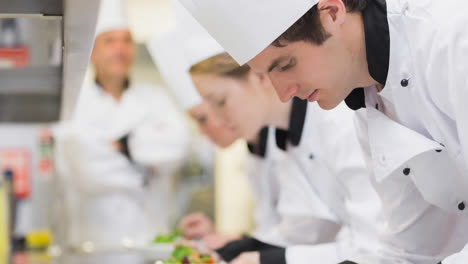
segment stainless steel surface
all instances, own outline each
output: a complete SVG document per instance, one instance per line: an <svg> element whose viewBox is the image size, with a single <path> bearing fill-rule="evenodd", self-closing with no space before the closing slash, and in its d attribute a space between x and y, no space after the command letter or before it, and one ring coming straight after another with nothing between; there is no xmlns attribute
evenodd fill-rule
<svg viewBox="0 0 468 264"><path fill-rule="evenodd" d="M0 38L0 51L2 55L0 58L3 62L0 72L0 122L49 122L56 121L59 117L61 92L62 88L62 38L63 26L61 17L43 19L42 17L28 17L30 18L0 19L0 26L3 34Z"/></svg>
<svg viewBox="0 0 468 264"><path fill-rule="evenodd" d="M60 94L62 78L61 79L62 71L60 66L45 66L43 67L35 67L19 69L4 69L0 70L0 78L1 82L0 89L0 95L12 94L21 95L56 95Z"/></svg>
<svg viewBox="0 0 468 264"><path fill-rule="evenodd" d="M0 45L7 54L9 48L21 48L26 51L29 62L25 69L3 69L11 66L0 57L0 122L47 122L56 121L60 118L69 119L73 110L88 66L90 53L93 45L95 27L100 0L0 0L0 31L3 27L10 32L0 32Z"/></svg>
<svg viewBox="0 0 468 264"><path fill-rule="evenodd" d="M116 262L115 258L119 259L121 253L116 252L112 254L80 254L76 253L70 254L66 254L59 257L49 257L46 253L42 252L19 252L15 254L15 255L11 264L99 264L154 264L155 261L146 260L142 259L141 261L133 262L132 260L128 261ZM136 253L135 257L140 258L140 254ZM106 257L110 259L110 261L106 261Z"/></svg>
<svg viewBox="0 0 468 264"><path fill-rule="evenodd" d="M62 0L2 0L0 3L0 7L1 13L6 14L38 14L55 15L59 15L59 16L63 14L63 4Z"/></svg>
<svg viewBox="0 0 468 264"><path fill-rule="evenodd" d="M59 115L58 109L60 108L60 97L57 95L37 95L0 95L0 121L3 122L13 123L17 122L26 123L41 123L52 122L58 119Z"/></svg>
<svg viewBox="0 0 468 264"><path fill-rule="evenodd" d="M95 27L99 10L100 0L64 0L64 26L65 32L64 36L63 77L63 83L62 102L60 114L60 118L65 120L70 118L74 109L79 93L81 89L86 71L89 63L89 59L94 40Z"/></svg>

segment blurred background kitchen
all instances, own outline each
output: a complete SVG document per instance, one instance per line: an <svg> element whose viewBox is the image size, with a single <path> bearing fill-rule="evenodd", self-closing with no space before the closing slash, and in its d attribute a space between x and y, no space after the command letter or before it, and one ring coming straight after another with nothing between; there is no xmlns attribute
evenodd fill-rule
<svg viewBox="0 0 468 264"><path fill-rule="evenodd" d="M73 210L86 204L81 198L75 199L69 197L76 185L70 178L78 176L61 169L56 139L55 134L62 121L72 119L82 86L86 83L93 83L96 78L92 66L88 66L89 41L94 38L94 21L97 16L97 1L55 0L43 1L33 0L9 1L0 0L0 237L0 263L52 263L70 250L81 251L94 251L97 245L82 243L78 245L70 238L75 220ZM224 233L245 233L253 229L251 194L247 185L245 158L247 154L245 142L237 142L227 149L219 150L199 133L196 125L179 106L177 111L183 116L189 138L183 159L171 170L166 187L168 203L156 216L167 218L169 225L168 230L175 228L181 217L191 212L203 212L215 221L216 229ZM132 83L147 83L169 95L176 102L167 86L147 48L147 42L163 34L174 25L174 14L169 0L126 0L124 6L135 45L136 54L130 77ZM119 241L124 248L133 245L131 241ZM81 74L87 72L82 85ZM154 238L157 233L147 235Z"/></svg>

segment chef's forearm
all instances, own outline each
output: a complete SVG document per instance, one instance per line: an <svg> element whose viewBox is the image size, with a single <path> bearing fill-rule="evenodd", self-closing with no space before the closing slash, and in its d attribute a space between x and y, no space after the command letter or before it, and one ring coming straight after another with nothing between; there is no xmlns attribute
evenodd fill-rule
<svg viewBox="0 0 468 264"><path fill-rule="evenodd" d="M282 249L276 246L265 243L251 237L245 237L239 240L233 241L229 243L225 246L215 251L222 257L223 260L228 261L228 262L239 256L242 252L264 251ZM283 255L284 257L284 252Z"/></svg>
<svg viewBox="0 0 468 264"><path fill-rule="evenodd" d="M278 249L273 249L261 251L260 254L260 264L287 264L286 257L286 249L282 248L276 248ZM359 264L351 261L345 261L340 263L338 264Z"/></svg>
<svg viewBox="0 0 468 264"><path fill-rule="evenodd" d="M132 160L131 154L130 154L128 142L129 138L129 136L128 134L124 136L117 141L119 143L120 151L123 155L124 155L130 160Z"/></svg>
<svg viewBox="0 0 468 264"><path fill-rule="evenodd" d="M286 264L286 255L285 257L286 252L285 248L277 248L275 249L271 249L260 251L260 264Z"/></svg>

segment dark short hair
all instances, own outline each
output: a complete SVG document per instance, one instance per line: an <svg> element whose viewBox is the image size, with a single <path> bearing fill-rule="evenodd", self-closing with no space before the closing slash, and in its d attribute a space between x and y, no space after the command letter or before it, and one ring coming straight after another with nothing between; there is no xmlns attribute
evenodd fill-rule
<svg viewBox="0 0 468 264"><path fill-rule="evenodd" d="M319 45L323 44L331 35L324 28L320 20L319 11L317 5L316 5L310 9L298 20L274 41L273 41L272 45L279 47L284 47L287 43L291 42L302 41L310 42L314 44ZM346 7L348 13L352 13L359 12L363 10L366 6L368 0L342 0Z"/></svg>

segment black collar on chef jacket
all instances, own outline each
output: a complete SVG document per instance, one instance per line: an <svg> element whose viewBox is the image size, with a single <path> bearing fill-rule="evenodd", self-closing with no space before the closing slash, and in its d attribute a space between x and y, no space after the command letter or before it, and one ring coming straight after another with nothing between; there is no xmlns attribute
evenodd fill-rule
<svg viewBox="0 0 468 264"><path fill-rule="evenodd" d="M258 137L258 141L255 143L249 143L247 144L248 148L249 151L253 154L263 158L265 157L267 149L268 133L268 127L263 127L259 133Z"/></svg>
<svg viewBox="0 0 468 264"><path fill-rule="evenodd" d="M292 103L289 124L289 129L287 130L276 129L275 133L276 139L276 143L279 148L283 150L286 150L288 142L294 146L296 146L300 143L302 136L305 121L307 110L307 104L308 106L307 100L302 100L294 96Z"/></svg>
<svg viewBox="0 0 468 264"><path fill-rule="evenodd" d="M368 69L371 77L381 84L385 85L388 73L390 53L390 36L387 15L387 11L386 0L368 0L365 8L362 12L365 36L366 54L367 55ZM348 96L345 100L346 105L353 110L357 110L361 108L365 108L365 96L363 88L355 88Z"/></svg>

